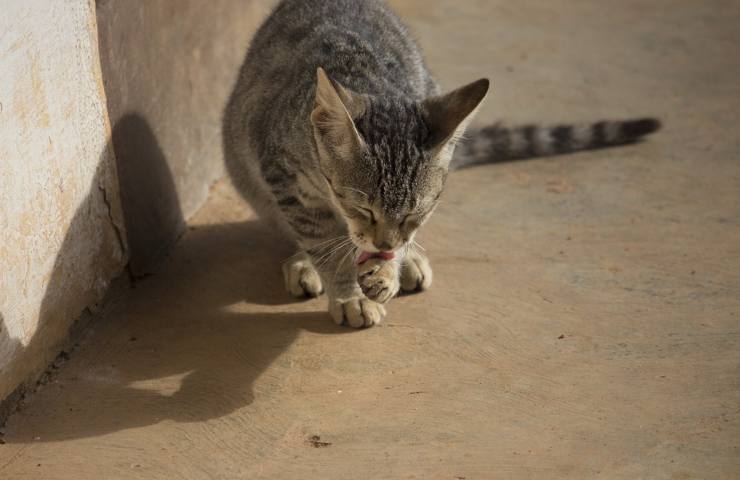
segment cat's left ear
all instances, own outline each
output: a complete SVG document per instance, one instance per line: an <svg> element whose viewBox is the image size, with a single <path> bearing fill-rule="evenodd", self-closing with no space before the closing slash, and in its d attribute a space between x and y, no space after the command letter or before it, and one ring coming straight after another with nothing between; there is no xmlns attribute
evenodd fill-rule
<svg viewBox="0 0 740 480"><path fill-rule="evenodd" d="M448 166L455 144L463 134L465 129L474 116L489 90L489 80L483 78L446 94L429 98L423 101L424 116L430 135L427 147L434 151L440 165L445 168Z"/></svg>
<svg viewBox="0 0 740 480"><path fill-rule="evenodd" d="M351 93L338 83L331 80L320 66L317 70L317 80L314 109L311 114L310 118L316 136L321 145L333 151L346 159L358 153L362 144L362 140L354 124L353 116L357 116L362 107L361 102L354 99Z"/></svg>

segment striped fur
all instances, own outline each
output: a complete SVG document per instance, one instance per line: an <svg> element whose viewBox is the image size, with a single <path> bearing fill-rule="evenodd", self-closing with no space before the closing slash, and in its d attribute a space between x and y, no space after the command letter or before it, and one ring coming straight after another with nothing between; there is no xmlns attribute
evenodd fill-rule
<svg viewBox="0 0 740 480"><path fill-rule="evenodd" d="M618 121L600 121L592 124L574 125L561 125L550 127L531 125L510 128L500 125L493 125L469 132L468 139L458 144L451 167L457 169L479 164L516 160L624 145L640 141L647 135L658 130L661 125L657 119L643 118L634 120Z"/></svg>
<svg viewBox="0 0 740 480"><path fill-rule="evenodd" d="M379 0L283 0L255 34L223 117L223 143L226 166L233 183L261 217L271 221L295 246L297 253L283 265L287 289L293 294L315 296L325 290L329 297L329 311L334 321L361 328L379 322L386 313L382 305L400 289L412 290L428 288L433 276L426 256L411 248L415 233L436 208L449 168L627 143L658 128L654 121L603 122L587 127L562 126L549 129L530 127L507 129L496 125L477 131L455 151L455 147L489 89L485 78L443 95L425 65L420 50L397 17ZM354 261L361 251L372 252L395 250L394 260L372 258L358 267Z"/></svg>

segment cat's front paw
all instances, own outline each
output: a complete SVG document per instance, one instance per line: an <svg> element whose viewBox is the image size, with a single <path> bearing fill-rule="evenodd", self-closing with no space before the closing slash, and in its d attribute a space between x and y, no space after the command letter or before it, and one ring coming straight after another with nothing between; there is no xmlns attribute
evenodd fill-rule
<svg viewBox="0 0 740 480"><path fill-rule="evenodd" d="M355 297L347 299L330 299L329 308L329 312L334 322L339 325L346 324L354 328L370 327L381 322L386 314L385 308L378 303L363 297Z"/></svg>
<svg viewBox="0 0 740 480"><path fill-rule="evenodd" d="M431 286L432 280L432 270L429 262L425 255L415 252L408 254L404 259L401 271L401 277L400 281L402 290L406 292L411 292L425 290Z"/></svg>
<svg viewBox="0 0 740 480"><path fill-rule="evenodd" d="M398 262L375 258L371 258L358 266L358 282L364 294L370 299L379 303L385 303L397 294L400 287L399 279Z"/></svg>
<svg viewBox="0 0 740 480"><path fill-rule="evenodd" d="M323 291L322 281L318 273L309 259L302 255L297 255L287 260L283 265L283 271L286 290L295 297L307 297L311 298L319 296Z"/></svg>

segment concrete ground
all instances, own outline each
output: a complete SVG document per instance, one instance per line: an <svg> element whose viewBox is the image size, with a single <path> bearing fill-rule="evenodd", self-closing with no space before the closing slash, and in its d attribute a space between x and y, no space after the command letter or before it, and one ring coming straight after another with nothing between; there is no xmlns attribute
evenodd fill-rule
<svg viewBox="0 0 740 480"><path fill-rule="evenodd" d="M712 479L740 477L740 143L737 128L740 118L740 4L727 1L517 1L400 0L395 3L426 49L430 64L447 87L482 76L493 78L493 94L479 116L479 124L502 118L518 121L578 120L654 115L664 120L666 128L644 143L619 149L476 168L453 174L441 208L420 237L435 267L435 282L430 292L394 299L385 325L360 332L334 326L324 312L324 299L294 303L283 290L279 262L290 254L222 182L158 273L141 281L128 297L116 303L63 368L7 424L0 447L0 479L90 479L379 478L458 479L523 478Z"/></svg>

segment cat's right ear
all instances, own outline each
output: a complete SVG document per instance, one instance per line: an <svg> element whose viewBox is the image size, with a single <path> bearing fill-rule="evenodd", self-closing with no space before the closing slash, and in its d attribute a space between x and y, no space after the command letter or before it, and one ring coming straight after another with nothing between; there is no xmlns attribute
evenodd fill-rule
<svg viewBox="0 0 740 480"><path fill-rule="evenodd" d="M423 103L425 121L430 132L429 140L427 147L434 151L441 167L447 167L451 158L454 147L463 134L467 126L474 116L489 91L489 80L484 78L466 85L444 95L428 98Z"/></svg>
<svg viewBox="0 0 740 480"><path fill-rule="evenodd" d="M362 140L353 121L350 113L353 103L351 94L339 84L331 80L320 66L317 70L317 81L314 108L310 117L317 141L333 153L345 158L357 154L362 144Z"/></svg>

